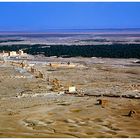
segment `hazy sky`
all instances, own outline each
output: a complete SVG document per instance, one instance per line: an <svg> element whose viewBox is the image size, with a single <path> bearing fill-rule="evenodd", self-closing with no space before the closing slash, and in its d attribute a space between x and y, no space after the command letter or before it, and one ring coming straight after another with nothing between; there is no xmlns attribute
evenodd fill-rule
<svg viewBox="0 0 140 140"><path fill-rule="evenodd" d="M11 2L13 3L7 2L0 2L0 31L9 31L7 30L14 31L29 31L45 31L48 29L73 29L71 28L78 29L103 28L140 28L140 2L134 3L125 3L121 2L115 3L116 2L105 3L101 2L97 3L93 2L86 2L81 3L79 2L46 2L42 3L20 2Z"/></svg>

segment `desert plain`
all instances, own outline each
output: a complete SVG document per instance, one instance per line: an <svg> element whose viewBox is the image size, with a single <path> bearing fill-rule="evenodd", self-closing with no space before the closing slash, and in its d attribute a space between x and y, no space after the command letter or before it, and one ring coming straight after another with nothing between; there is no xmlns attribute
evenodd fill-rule
<svg viewBox="0 0 140 140"><path fill-rule="evenodd" d="M43 78L36 77L33 73L23 68L20 68L8 62L0 62L0 137L33 138L35 137L40 138L105 138L109 137L112 138L136 138L140 137L140 67L140 63L134 63L136 59L124 59L102 58L85 58L81 57L69 58L44 57L42 62L35 61L34 67L43 73ZM67 90L69 86L75 86L77 90L83 92L85 96L77 96L77 94L65 94L64 90ZM54 79L58 80L61 88L55 89L52 83ZM106 100L107 104L104 107L98 104L98 99ZM134 110L135 112L131 118L128 114L130 110ZM62 65L68 62L75 65L64 66ZM59 65L50 66L50 63L59 63ZM138 98L128 98L134 95ZM108 96L113 95L115 96Z"/></svg>

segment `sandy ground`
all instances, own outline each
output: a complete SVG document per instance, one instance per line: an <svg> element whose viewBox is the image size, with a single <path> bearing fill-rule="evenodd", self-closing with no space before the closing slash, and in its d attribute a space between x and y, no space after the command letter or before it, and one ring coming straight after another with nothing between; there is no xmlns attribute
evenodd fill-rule
<svg viewBox="0 0 140 140"><path fill-rule="evenodd" d="M107 94L111 93L120 95L129 93L133 94L134 93L140 94L140 65L131 63L134 60L116 59L108 59L86 58L69 58L65 59L59 58L47 58L46 61L51 61L55 62L58 61L65 62L69 61L75 63L79 63L84 65L84 67L65 68L61 67L53 68L47 65L36 64L36 67L40 69L45 75L45 79L36 78L30 73L26 72L22 72L18 69L8 64L0 64L0 137L62 137L69 137L73 138L77 137L98 138L111 137L116 138L140 137L140 99L119 98L101 97L87 96L81 97L77 97L74 95L58 94L58 92L52 92L51 89L52 85L47 81L48 77L50 80L57 78L65 90L70 85L75 85L77 89L81 89L90 95L106 93ZM97 99L105 99L109 103L104 107L97 104ZM136 114L132 117L127 116L130 110L135 110ZM26 96L24 97L16 96L23 91Z"/></svg>

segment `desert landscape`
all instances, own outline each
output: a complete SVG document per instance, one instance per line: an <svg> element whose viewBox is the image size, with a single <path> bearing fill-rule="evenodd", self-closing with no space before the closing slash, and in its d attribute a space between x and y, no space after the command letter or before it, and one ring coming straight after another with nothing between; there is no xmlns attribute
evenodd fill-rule
<svg viewBox="0 0 140 140"><path fill-rule="evenodd" d="M22 1L19 0L15 1L0 2L0 138L140 138L140 17L140 3L131 1L130 2L124 1L79 1L43 1Z"/></svg>
<svg viewBox="0 0 140 140"><path fill-rule="evenodd" d="M81 57L61 58L63 57L45 57L39 56L31 60L14 60L0 61L0 137L16 137L31 138L35 137L62 138L94 138L92 137L100 138L104 138L108 137L113 138L136 138L140 137L140 109L139 111L140 103L140 68L139 59L98 58L94 57L87 58ZM71 87L74 92L69 91ZM41 57L40 61L37 60Z"/></svg>

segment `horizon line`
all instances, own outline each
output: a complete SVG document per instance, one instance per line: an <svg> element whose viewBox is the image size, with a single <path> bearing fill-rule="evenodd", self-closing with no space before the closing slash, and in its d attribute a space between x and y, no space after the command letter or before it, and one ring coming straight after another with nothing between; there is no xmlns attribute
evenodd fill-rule
<svg viewBox="0 0 140 140"><path fill-rule="evenodd" d="M117 28L113 28L107 27L109 28L52 28L46 29L36 30L32 29L34 30L16 30L18 31L14 30L0 30L0 32L23 32L34 31L32 32L36 31L38 32L39 31L43 32L41 31L54 30L133 30L140 29L140 27L126 27L122 28L118 27Z"/></svg>
<svg viewBox="0 0 140 140"><path fill-rule="evenodd" d="M53 29L49 28L51 29L33 30L16 30L18 31L14 30L10 30L0 31L0 34L4 33L5 34L9 34L7 33L11 34L15 34L18 33L22 34L27 33L29 34L34 33L38 34L39 33L45 33L43 34L48 33L53 33L51 34L56 33L96 33L96 31L107 31L105 32L109 31L107 32L116 31L121 31L119 32L124 31L128 30L126 31L130 32L128 31L133 32L131 31L136 32L137 32L137 29L140 33L140 27L138 28L87 28L87 29L85 28L81 29L83 28L77 29L79 28L67 29L68 28L62 29L63 28L59 29L61 28L57 29L59 28L54 29L53 27ZM72 32L69 32L70 31Z"/></svg>

